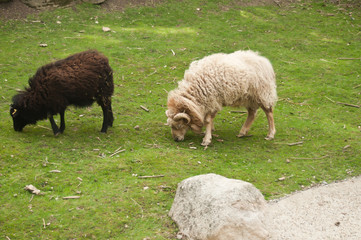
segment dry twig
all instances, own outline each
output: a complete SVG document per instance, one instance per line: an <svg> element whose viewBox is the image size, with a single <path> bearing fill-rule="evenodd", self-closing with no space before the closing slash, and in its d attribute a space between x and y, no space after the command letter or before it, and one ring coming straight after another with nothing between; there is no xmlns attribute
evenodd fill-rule
<svg viewBox="0 0 361 240"><path fill-rule="evenodd" d="M330 101L334 103L335 103L335 101L326 96L324 97L326 98Z"/></svg>
<svg viewBox="0 0 361 240"><path fill-rule="evenodd" d="M140 207L142 213L142 217L140 218L143 218L143 211L144 213L142 206L132 198L130 198L134 203Z"/></svg>
<svg viewBox="0 0 361 240"><path fill-rule="evenodd" d="M289 146L292 146L304 144L303 143L301 140L300 142L290 143L286 144Z"/></svg>
<svg viewBox="0 0 361 240"><path fill-rule="evenodd" d="M64 37L64 39L84 39L84 37Z"/></svg>
<svg viewBox="0 0 361 240"><path fill-rule="evenodd" d="M166 176L164 175L154 175L150 176L139 176L137 177L141 179L152 178L160 178Z"/></svg>
<svg viewBox="0 0 361 240"><path fill-rule="evenodd" d="M335 102L338 104L347 106L351 107L360 108L360 107L361 106L352 104L340 102Z"/></svg>
<svg viewBox="0 0 361 240"><path fill-rule="evenodd" d="M34 186L30 184L31 185L26 185L24 189L25 190L26 190L34 194L38 195L40 194L40 190L38 189Z"/></svg>
<svg viewBox="0 0 361 240"><path fill-rule="evenodd" d="M38 125L36 126L42 128L49 130L53 130L49 128L44 126Z"/></svg>
<svg viewBox="0 0 361 240"><path fill-rule="evenodd" d="M145 107L141 105L140 104L140 108L141 108L147 112L150 112L148 111L150 110Z"/></svg>
<svg viewBox="0 0 361 240"><path fill-rule="evenodd" d="M361 58L338 58L338 60L361 60Z"/></svg>
<svg viewBox="0 0 361 240"><path fill-rule="evenodd" d="M79 196L66 196L68 197L63 197L64 200L73 199L78 199L81 197Z"/></svg>
<svg viewBox="0 0 361 240"><path fill-rule="evenodd" d="M155 71L149 74L144 78L146 78L155 74L156 72L157 74L157 70L155 70Z"/></svg>
<svg viewBox="0 0 361 240"><path fill-rule="evenodd" d="M289 143L275 142L274 144L286 145L291 146L300 145L304 143L301 141L299 142Z"/></svg>
<svg viewBox="0 0 361 240"><path fill-rule="evenodd" d="M360 108L360 106L358 105L346 103L340 102L335 101L326 96L324 97L326 98L330 101L337 104L348 106L358 108Z"/></svg>
<svg viewBox="0 0 361 240"><path fill-rule="evenodd" d="M314 160L323 159L329 157L329 155L325 155L325 156L313 158L304 158L294 157L290 157L291 159L302 160Z"/></svg>
<svg viewBox="0 0 361 240"><path fill-rule="evenodd" d="M112 157L117 154L125 151L125 149L121 149L123 150L117 150L112 154L108 157Z"/></svg>

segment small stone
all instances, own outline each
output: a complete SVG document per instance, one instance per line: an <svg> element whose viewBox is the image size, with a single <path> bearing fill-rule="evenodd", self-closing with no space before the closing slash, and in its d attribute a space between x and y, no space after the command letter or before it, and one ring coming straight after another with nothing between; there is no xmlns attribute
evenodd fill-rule
<svg viewBox="0 0 361 240"><path fill-rule="evenodd" d="M112 30L108 27L102 27L102 30L105 32L110 32Z"/></svg>
<svg viewBox="0 0 361 240"><path fill-rule="evenodd" d="M285 177L282 177L278 178L279 181L283 181L287 178Z"/></svg>
<svg viewBox="0 0 361 240"><path fill-rule="evenodd" d="M181 240L182 238L183 240L183 235L180 231L178 234L177 232L176 238Z"/></svg>

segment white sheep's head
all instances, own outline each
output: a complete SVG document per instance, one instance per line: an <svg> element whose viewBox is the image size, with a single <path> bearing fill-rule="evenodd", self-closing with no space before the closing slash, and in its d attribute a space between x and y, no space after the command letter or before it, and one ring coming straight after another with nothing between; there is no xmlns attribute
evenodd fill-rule
<svg viewBox="0 0 361 240"><path fill-rule="evenodd" d="M183 141L186 133L190 127L189 123L191 122L190 116L186 113L183 112L174 114L170 110L166 110L166 114L168 118L167 121L167 126L168 124L171 128L172 136L175 141L180 142L178 141Z"/></svg>

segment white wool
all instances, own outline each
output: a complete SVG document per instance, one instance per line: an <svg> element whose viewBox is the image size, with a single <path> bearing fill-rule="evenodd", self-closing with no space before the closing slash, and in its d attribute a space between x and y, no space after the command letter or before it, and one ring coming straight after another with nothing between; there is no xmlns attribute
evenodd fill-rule
<svg viewBox="0 0 361 240"><path fill-rule="evenodd" d="M173 98L185 97L193 102L201 108L203 114L218 112L224 106L230 106L251 108L256 109L259 107L270 108L275 106L277 98L275 75L271 64L268 59L259 55L255 52L249 50L247 51L239 51L229 54L218 53L205 57L202 59L191 63L189 69L185 72L183 80L178 83L178 88L170 92L168 99Z"/></svg>

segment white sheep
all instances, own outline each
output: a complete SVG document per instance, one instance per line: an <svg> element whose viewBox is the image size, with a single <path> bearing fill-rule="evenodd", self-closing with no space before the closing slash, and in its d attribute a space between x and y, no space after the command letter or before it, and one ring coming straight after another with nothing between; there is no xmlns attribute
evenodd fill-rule
<svg viewBox="0 0 361 240"><path fill-rule="evenodd" d="M205 126L205 135L203 139L202 145L206 146L211 143L212 135L214 128L213 121L216 114L223 106L244 107L248 110L248 116L237 137L244 137L248 132L255 118L258 109L260 106L267 116L269 127L268 136L264 139L269 140L273 139L276 132L274 123L273 110L277 100L275 74L269 60L255 52L249 50L247 51L239 51L229 54L220 53L211 55L197 61L192 62L189 68L184 75L184 79L178 83L178 88L169 92L168 98L167 123L172 127L172 135L175 141L182 141L188 129L196 133L201 133L203 126Z"/></svg>

